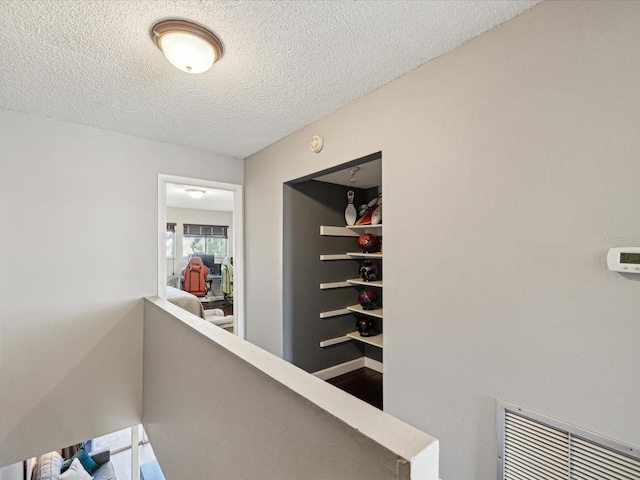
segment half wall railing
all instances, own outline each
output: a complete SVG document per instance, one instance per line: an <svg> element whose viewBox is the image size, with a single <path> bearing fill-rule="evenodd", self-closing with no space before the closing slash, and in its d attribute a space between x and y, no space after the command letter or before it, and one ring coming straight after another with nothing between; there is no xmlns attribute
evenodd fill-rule
<svg viewBox="0 0 640 480"><path fill-rule="evenodd" d="M158 297L145 299L144 326L143 423L167 480L265 479L324 479L411 479L437 480L439 445L436 439L340 390L250 343L206 322Z"/></svg>

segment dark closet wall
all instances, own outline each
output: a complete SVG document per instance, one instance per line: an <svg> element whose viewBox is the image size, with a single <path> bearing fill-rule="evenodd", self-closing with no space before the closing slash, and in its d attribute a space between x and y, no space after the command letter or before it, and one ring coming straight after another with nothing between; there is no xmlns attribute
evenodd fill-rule
<svg viewBox="0 0 640 480"><path fill-rule="evenodd" d="M357 237L329 237L320 235L320 225L345 226L344 212L347 204L346 191L354 190L356 206L374 198L377 193L377 188L365 190L310 180L299 183L284 185L283 210L283 316L284 339L283 352L285 359L309 372L314 372L361 357L365 352L364 345L353 341L323 348L319 346L320 341L340 336L355 330L356 318L353 314L321 319L320 312L339 309L357 303L359 288L352 287L327 290L320 290L320 283L344 281L349 278L357 278L360 262L356 260L320 261L320 255L358 250ZM379 351L371 355L380 361Z"/></svg>

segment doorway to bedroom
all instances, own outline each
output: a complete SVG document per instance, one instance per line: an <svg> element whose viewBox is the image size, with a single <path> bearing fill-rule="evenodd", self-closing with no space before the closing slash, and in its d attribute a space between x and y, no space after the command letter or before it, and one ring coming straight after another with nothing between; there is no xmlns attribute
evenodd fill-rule
<svg viewBox="0 0 640 480"><path fill-rule="evenodd" d="M242 263L242 186L189 178L159 175L159 256L158 295L172 302L224 329L243 337L244 331L242 300L243 296Z"/></svg>

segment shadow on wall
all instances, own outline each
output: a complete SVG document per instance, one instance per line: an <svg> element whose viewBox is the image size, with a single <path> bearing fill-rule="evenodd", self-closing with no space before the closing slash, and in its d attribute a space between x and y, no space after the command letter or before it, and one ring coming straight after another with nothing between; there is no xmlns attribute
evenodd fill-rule
<svg viewBox="0 0 640 480"><path fill-rule="evenodd" d="M85 315L45 323L39 328L37 338L33 338L33 350L16 355L9 354L6 358L30 358L27 364L50 370L46 381L28 385L19 417L14 423L5 420L6 429L2 438L3 449L0 464L9 464L54 450L63 445L70 445L142 422L142 347L143 299L120 303L120 307L94 308L86 311ZM25 378L14 378L15 385L28 384L29 371L24 371Z"/></svg>

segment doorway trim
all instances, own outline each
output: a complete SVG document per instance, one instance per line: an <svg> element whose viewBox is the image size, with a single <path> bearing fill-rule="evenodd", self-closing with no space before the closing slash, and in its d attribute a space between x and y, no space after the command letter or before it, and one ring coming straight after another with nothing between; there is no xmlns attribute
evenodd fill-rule
<svg viewBox="0 0 640 480"><path fill-rule="evenodd" d="M166 185L170 183L218 189L233 192L234 202L233 220L234 282L234 333L241 338L245 338L244 303L244 264L243 201L243 185L164 174L158 174L158 242L157 246L158 256L158 274L157 295L162 298L166 298L167 269L166 264L166 247L165 243L167 215L166 194Z"/></svg>

